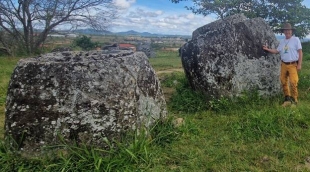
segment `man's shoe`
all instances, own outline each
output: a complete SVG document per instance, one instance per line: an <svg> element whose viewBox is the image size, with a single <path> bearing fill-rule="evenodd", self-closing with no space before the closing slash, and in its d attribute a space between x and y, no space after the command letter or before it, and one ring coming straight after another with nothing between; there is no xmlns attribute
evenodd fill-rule
<svg viewBox="0 0 310 172"><path fill-rule="evenodd" d="M291 101L291 107L295 108L297 105L297 103L293 97L290 97Z"/></svg>
<svg viewBox="0 0 310 172"><path fill-rule="evenodd" d="M291 106L292 102L291 97L289 96L285 96L285 98L283 104L280 106L285 107Z"/></svg>
<svg viewBox="0 0 310 172"><path fill-rule="evenodd" d="M297 105L297 103L293 97L290 97L290 99L292 103L293 104Z"/></svg>
<svg viewBox="0 0 310 172"><path fill-rule="evenodd" d="M287 107L292 105L291 101L284 101L282 105L280 106L284 107Z"/></svg>

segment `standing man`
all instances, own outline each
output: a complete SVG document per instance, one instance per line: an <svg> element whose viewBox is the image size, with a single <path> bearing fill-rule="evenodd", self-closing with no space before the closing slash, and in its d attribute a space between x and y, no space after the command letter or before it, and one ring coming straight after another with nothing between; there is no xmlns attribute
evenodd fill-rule
<svg viewBox="0 0 310 172"><path fill-rule="evenodd" d="M299 78L298 77L298 73L301 69L303 56L301 43L298 37L293 36L293 30L295 30L289 23L285 23L281 29L285 36L285 39L281 40L279 46L275 49L269 49L266 44L265 46L264 44L263 49L271 53L275 54L279 53L281 57L281 65L280 80L282 85L284 96L285 96L284 101L282 105L283 107L290 106L293 102L293 104L297 104L298 100L298 91L297 87Z"/></svg>

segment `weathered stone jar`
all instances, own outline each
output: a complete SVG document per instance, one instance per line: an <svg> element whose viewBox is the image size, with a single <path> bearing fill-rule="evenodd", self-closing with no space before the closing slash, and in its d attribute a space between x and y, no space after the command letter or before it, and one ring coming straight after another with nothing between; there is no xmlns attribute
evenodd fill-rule
<svg viewBox="0 0 310 172"><path fill-rule="evenodd" d="M280 94L280 83L278 78L280 70L280 56L264 52L261 45L268 44L269 47L276 48L278 43L274 33L265 21L261 18L247 19L243 14L237 14L211 23L201 27L194 31L192 35L192 40L181 47L181 57L185 73L193 89L201 91L210 97L230 96L237 96L244 91L254 90L258 90L259 94L266 96Z"/></svg>
<svg viewBox="0 0 310 172"><path fill-rule="evenodd" d="M60 144L59 135L68 143L77 141L96 146L105 147L104 139L113 140L118 140L122 132L149 127L154 121L166 117L166 105L159 81L145 54L140 52L124 51L94 51L92 52L62 52L45 54L39 57L20 60L12 75L8 90L6 106L5 133L6 137L11 137L20 143L20 148L27 151L35 151L47 145Z"/></svg>

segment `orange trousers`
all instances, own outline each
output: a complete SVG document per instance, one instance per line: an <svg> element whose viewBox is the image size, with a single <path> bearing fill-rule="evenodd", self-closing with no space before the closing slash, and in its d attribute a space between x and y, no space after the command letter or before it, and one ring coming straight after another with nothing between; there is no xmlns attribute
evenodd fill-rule
<svg viewBox="0 0 310 172"><path fill-rule="evenodd" d="M282 85L284 96L291 96L296 100L294 101L298 102L298 91L297 87L299 78L298 76L297 67L297 63L293 64L286 64L282 62L281 65L281 69L280 80Z"/></svg>

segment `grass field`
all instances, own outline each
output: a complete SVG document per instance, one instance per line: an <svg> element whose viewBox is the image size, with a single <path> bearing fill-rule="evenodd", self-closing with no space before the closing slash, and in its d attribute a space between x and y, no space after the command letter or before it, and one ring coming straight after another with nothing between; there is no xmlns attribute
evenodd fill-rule
<svg viewBox="0 0 310 172"><path fill-rule="evenodd" d="M118 146L117 150L104 151L99 149L82 147L66 146L67 154L58 154L53 157L35 158L28 159L21 156L13 150L1 143L0 150L0 170L5 171L110 171L140 171L161 172L165 171L178 172L186 171L201 172L210 171L214 172L245 171L310 171L310 58L310 44L303 44L304 50L303 68L300 74L300 82L299 86L300 102L296 108L282 108L280 104L282 100L282 96L267 98L260 97L256 92L246 93L232 102L226 98L211 101L206 103L203 96L190 90L182 70L174 70L182 68L181 61L176 52L157 52L157 58L150 59L150 62L158 74L168 103L169 117L166 121L160 121L150 132L150 136L137 135L133 134L124 139L124 143ZM11 73L18 59L0 58L0 71L1 77L0 92L0 127L3 134L4 103L8 81ZM184 124L180 127L174 127L172 121L177 118L184 118Z"/></svg>
<svg viewBox="0 0 310 172"><path fill-rule="evenodd" d="M9 82L11 75L16 64L19 59L20 58L6 58L0 57L0 138L3 138L4 130L4 119L5 107L6 95Z"/></svg>

